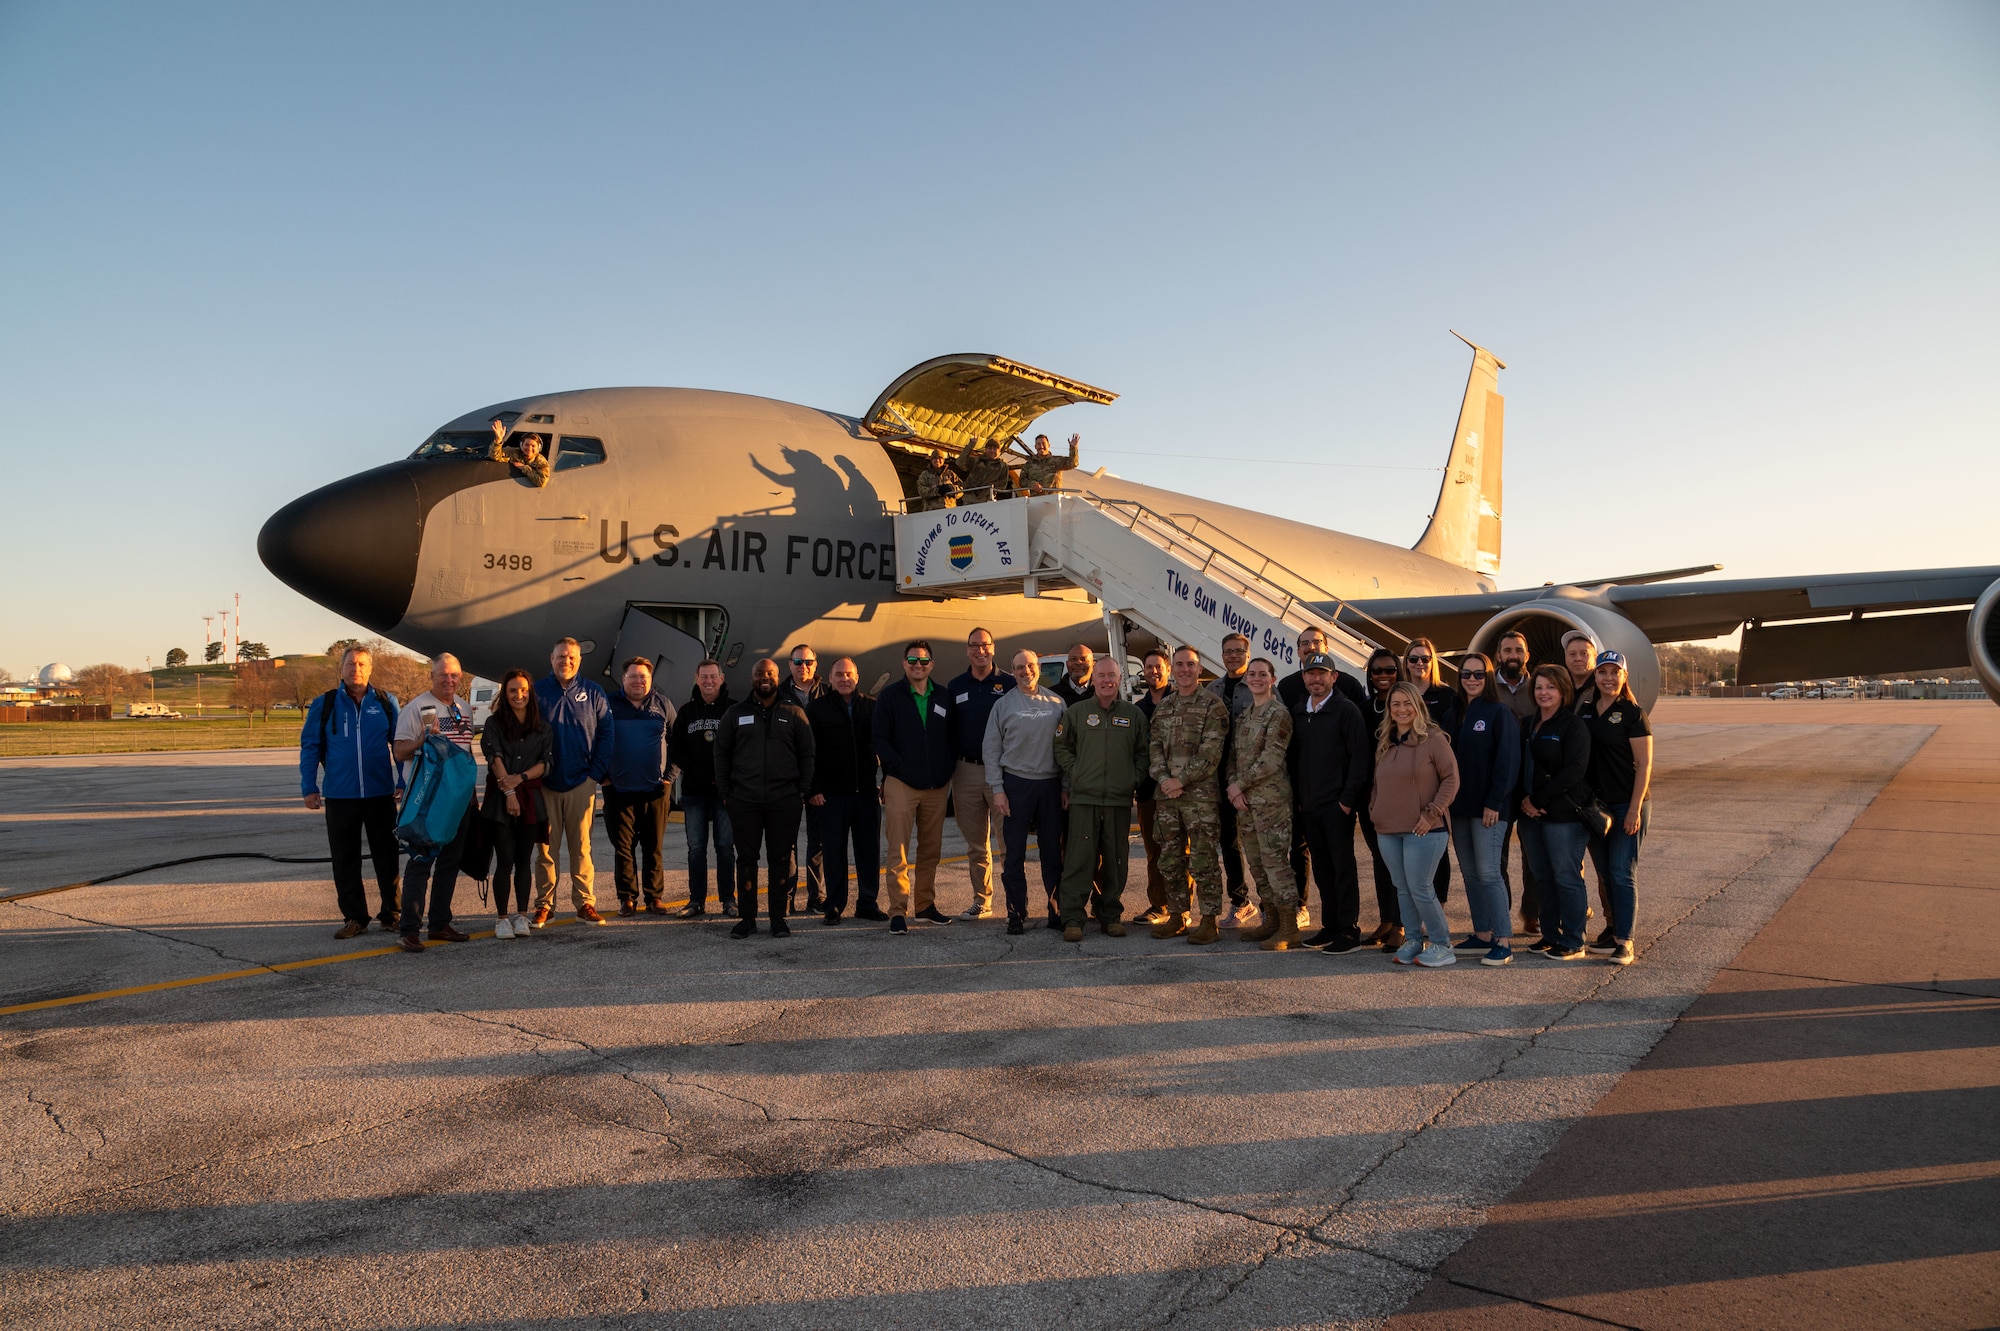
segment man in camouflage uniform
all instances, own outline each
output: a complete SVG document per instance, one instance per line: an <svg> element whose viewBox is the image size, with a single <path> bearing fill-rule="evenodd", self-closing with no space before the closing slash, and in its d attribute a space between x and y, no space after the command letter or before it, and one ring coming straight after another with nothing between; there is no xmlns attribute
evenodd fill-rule
<svg viewBox="0 0 2000 1331"><path fill-rule="evenodd" d="M984 441L974 440L968 443L957 459L956 467L963 479L965 502L976 503L1011 497L1013 482L1012 473L1002 453L1000 439L992 438Z"/></svg>
<svg viewBox="0 0 2000 1331"><path fill-rule="evenodd" d="M1264 950L1286 950L1300 942L1298 887L1290 865L1292 802L1287 756L1293 730L1291 711L1275 693L1276 671L1272 661L1261 657L1249 664L1244 677L1253 705L1238 719L1233 739L1226 796L1238 810L1241 842L1245 860L1258 885L1263 918L1259 926L1240 935L1247 941L1257 941Z"/></svg>
<svg viewBox="0 0 2000 1331"><path fill-rule="evenodd" d="M1173 686L1155 705L1149 749L1149 770L1155 781L1155 835L1159 848L1159 867L1166 886L1166 918L1152 927L1152 937L1167 938L1187 934L1190 944L1214 943L1224 896L1216 850L1219 831L1216 775L1230 727L1229 711L1221 699L1200 687L1200 661L1193 648L1182 647L1172 654L1171 669ZM1194 876L1203 918L1197 931L1188 934L1189 872Z"/></svg>
<svg viewBox="0 0 2000 1331"><path fill-rule="evenodd" d="M943 452L933 448L930 463L920 474L917 481L917 500L912 506L913 511L931 511L953 506L960 489L957 475L946 465Z"/></svg>
<svg viewBox="0 0 2000 1331"><path fill-rule="evenodd" d="M1031 496L1060 491L1060 472L1078 467L1080 436L1073 433L1068 442L1069 452L1066 460L1051 453L1047 435L1036 435L1035 453L1021 468L1021 482Z"/></svg>

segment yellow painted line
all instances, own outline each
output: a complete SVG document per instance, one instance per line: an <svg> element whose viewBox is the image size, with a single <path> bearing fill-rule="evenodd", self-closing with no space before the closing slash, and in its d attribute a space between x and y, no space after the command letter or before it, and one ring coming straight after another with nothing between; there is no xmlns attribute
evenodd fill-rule
<svg viewBox="0 0 2000 1331"><path fill-rule="evenodd" d="M1 1007L0 1016L10 1015L240 979L397 954L402 950L397 946L368 949L342 954L264 965L248 969L198 976ZM47 889L6 898L10 901L91 884L74 884L66 887ZM563 919L552 919L542 928L549 929L580 923L574 916ZM940 865L964 862L966 855L942 857ZM470 935L471 940L493 938L492 929ZM687 898L665 903L669 907L685 906ZM425 947L449 946L442 942L426 941ZM856 870L849 873L850 882L856 877Z"/></svg>

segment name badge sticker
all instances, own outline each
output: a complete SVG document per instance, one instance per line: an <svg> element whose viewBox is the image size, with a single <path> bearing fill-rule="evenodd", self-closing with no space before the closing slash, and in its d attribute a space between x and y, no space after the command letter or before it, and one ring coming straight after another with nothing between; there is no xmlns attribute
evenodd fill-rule
<svg viewBox="0 0 2000 1331"><path fill-rule="evenodd" d="M969 693L961 693L956 696L956 702L963 704L969 702Z"/></svg>
<svg viewBox="0 0 2000 1331"><path fill-rule="evenodd" d="M943 717L949 715L943 705L933 703L933 710L936 715Z"/></svg>
<svg viewBox="0 0 2000 1331"><path fill-rule="evenodd" d="M738 722L739 726L750 725L754 725L755 721L754 716L746 715L738 717Z"/></svg>

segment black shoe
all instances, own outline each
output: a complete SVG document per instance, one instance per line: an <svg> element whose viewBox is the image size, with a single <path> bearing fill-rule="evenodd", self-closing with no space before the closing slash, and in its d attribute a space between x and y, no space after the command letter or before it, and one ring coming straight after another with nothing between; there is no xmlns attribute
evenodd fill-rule
<svg viewBox="0 0 2000 1331"><path fill-rule="evenodd" d="M685 919L703 917L706 913L705 903L693 902L691 901L676 913L677 918Z"/></svg>
<svg viewBox="0 0 2000 1331"><path fill-rule="evenodd" d="M829 908L824 911L822 923L826 926L836 926L841 922L842 916L840 910Z"/></svg>
<svg viewBox="0 0 2000 1331"><path fill-rule="evenodd" d="M1363 950L1369 946L1365 939L1358 935L1340 936L1322 946L1322 951L1331 955L1343 955Z"/></svg>
<svg viewBox="0 0 2000 1331"><path fill-rule="evenodd" d="M895 935L907 935L907 924L904 916L897 915L890 918L889 923L889 932Z"/></svg>
<svg viewBox="0 0 2000 1331"><path fill-rule="evenodd" d="M735 939L742 939L750 937L758 931L754 921L745 919L738 922L730 931L730 936Z"/></svg>
<svg viewBox="0 0 2000 1331"><path fill-rule="evenodd" d="M1324 927L1303 940L1301 946L1310 947L1323 947L1337 940L1340 936L1338 931L1330 927Z"/></svg>
<svg viewBox="0 0 2000 1331"><path fill-rule="evenodd" d="M769 930L771 937L788 937L792 932L786 919L782 917L771 920Z"/></svg>
<svg viewBox="0 0 2000 1331"><path fill-rule="evenodd" d="M853 913L856 919L877 922L884 922L890 917L879 906L871 903L864 903L856 907Z"/></svg>
<svg viewBox="0 0 2000 1331"><path fill-rule="evenodd" d="M1047 927L1056 930L1060 930L1064 927L1059 912L1051 910L1047 916Z"/></svg>
<svg viewBox="0 0 2000 1331"><path fill-rule="evenodd" d="M391 914L380 919L382 932L398 932L400 916L396 914Z"/></svg>
<svg viewBox="0 0 2000 1331"><path fill-rule="evenodd" d="M724 901L721 905L720 913L722 917L732 919L737 918L738 912L736 904L732 901Z"/></svg>
<svg viewBox="0 0 2000 1331"><path fill-rule="evenodd" d="M952 919L943 913L934 905L916 912L914 917L934 924L945 925L952 923Z"/></svg>
<svg viewBox="0 0 2000 1331"><path fill-rule="evenodd" d="M823 896L816 894L808 894L805 905L805 913L810 914L821 913L825 908L825 902Z"/></svg>
<svg viewBox="0 0 2000 1331"><path fill-rule="evenodd" d="M1588 944L1587 949L1589 953L1599 955L1608 955L1615 951L1618 941L1611 926L1607 926L1595 940Z"/></svg>
<svg viewBox="0 0 2000 1331"><path fill-rule="evenodd" d="M1022 917L1009 915L1005 929L1006 935L1017 936L1025 934L1025 926Z"/></svg>

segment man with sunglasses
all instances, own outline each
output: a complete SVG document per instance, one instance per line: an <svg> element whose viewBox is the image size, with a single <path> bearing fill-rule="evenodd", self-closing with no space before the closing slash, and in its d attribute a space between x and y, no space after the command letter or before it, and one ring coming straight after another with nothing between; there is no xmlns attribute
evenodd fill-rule
<svg viewBox="0 0 2000 1331"><path fill-rule="evenodd" d="M935 883L941 852L943 822L956 762L944 692L932 682L933 650L927 639L907 643L903 660L905 678L888 685L878 697L872 721L873 744L884 774L883 804L890 859L890 932L905 935L912 897L912 874L917 918L940 925L952 922L935 903ZM909 854L913 832L916 839L916 856Z"/></svg>
<svg viewBox="0 0 2000 1331"><path fill-rule="evenodd" d="M817 655L809 644L801 643L794 646L789 653L789 675L779 691L782 699L810 715L813 703L826 692L824 682L817 676ZM806 912L816 914L823 909L825 898L823 818L819 809L807 804L804 815L806 838L806 856L803 867L806 884ZM797 883L795 877L788 905L796 910Z"/></svg>

